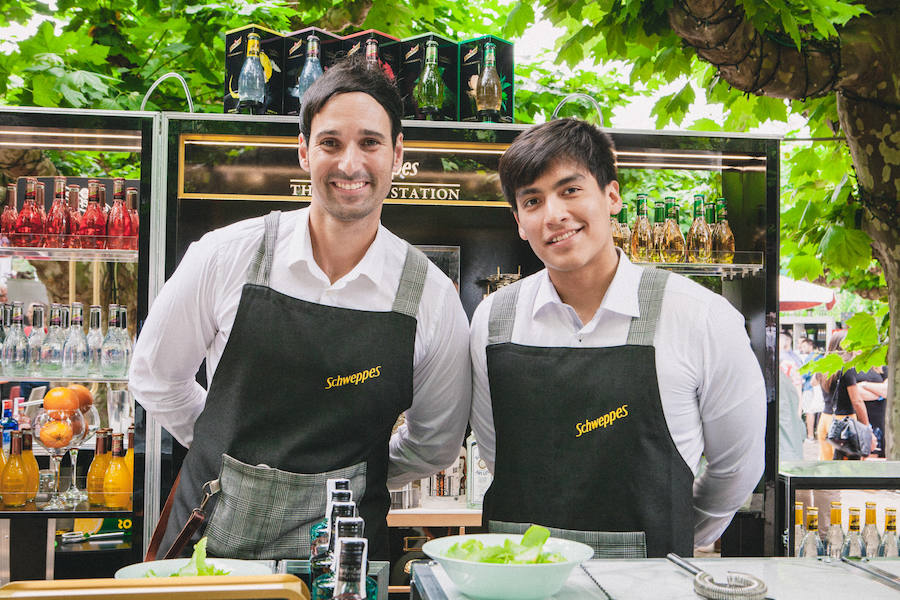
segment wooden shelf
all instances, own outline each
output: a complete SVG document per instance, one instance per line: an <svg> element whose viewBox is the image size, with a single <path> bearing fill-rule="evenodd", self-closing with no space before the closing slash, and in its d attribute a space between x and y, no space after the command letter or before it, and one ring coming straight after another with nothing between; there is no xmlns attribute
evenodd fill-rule
<svg viewBox="0 0 900 600"><path fill-rule="evenodd" d="M440 508L414 508L410 509L398 509L389 511L387 518L388 527L476 527L481 525L482 518L480 509L451 508L444 509Z"/></svg>

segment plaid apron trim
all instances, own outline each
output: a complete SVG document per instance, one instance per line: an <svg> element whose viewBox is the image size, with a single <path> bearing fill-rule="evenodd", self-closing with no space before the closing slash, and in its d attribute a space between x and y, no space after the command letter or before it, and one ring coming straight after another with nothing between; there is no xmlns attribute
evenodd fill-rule
<svg viewBox="0 0 900 600"><path fill-rule="evenodd" d="M658 319L669 273L667 270L654 268L644 268L638 290L639 310L639 316L632 319L626 344L630 345L653 346Z"/></svg>
<svg viewBox="0 0 900 600"><path fill-rule="evenodd" d="M645 532L612 532L571 530L551 527L547 527L551 536L583 543L594 549L594 558L647 558ZM489 531L495 533L520 534L525 532L531 524L527 523L518 523L491 520L488 525Z"/></svg>
<svg viewBox="0 0 900 600"><path fill-rule="evenodd" d="M409 244L396 296L392 307L392 311L415 318L422 294L427 273L429 259L418 249Z"/></svg>
<svg viewBox="0 0 900 600"><path fill-rule="evenodd" d="M273 211L265 216L264 221L265 228L263 237L256 251L252 257L248 268L247 283L264 286L268 286L270 273L273 261L275 244L277 237L279 220L281 215L280 211Z"/></svg>
<svg viewBox="0 0 900 600"><path fill-rule="evenodd" d="M511 341L515 319L515 310L520 287L518 281L501 288L495 292L489 316L488 329L488 341L488 345L506 343Z"/></svg>

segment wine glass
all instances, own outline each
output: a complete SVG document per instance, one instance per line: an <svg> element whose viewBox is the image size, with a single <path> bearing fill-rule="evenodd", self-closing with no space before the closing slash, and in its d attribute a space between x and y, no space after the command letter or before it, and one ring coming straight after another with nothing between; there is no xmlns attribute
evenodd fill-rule
<svg viewBox="0 0 900 600"><path fill-rule="evenodd" d="M59 496L59 476L60 464L62 457L68 449L79 444L87 431L85 420L80 410L59 410L42 408L37 414L33 422L33 430L35 434L35 438L41 446L45 448L50 456L51 467L54 477L54 489L49 503L42 510L67 510L68 506Z"/></svg>
<svg viewBox="0 0 900 600"><path fill-rule="evenodd" d="M63 495L63 499L74 507L80 502L87 499L87 495L85 491L78 489L76 481L79 446L90 441L101 426L99 413L93 404L80 408L85 426L85 431L83 436L78 443L69 448L70 460L72 468L72 475L69 487Z"/></svg>

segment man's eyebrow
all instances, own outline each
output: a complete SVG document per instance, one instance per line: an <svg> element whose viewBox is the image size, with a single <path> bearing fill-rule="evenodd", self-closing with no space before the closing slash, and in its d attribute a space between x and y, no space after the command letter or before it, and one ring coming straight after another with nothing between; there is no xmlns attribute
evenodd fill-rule
<svg viewBox="0 0 900 600"><path fill-rule="evenodd" d="M554 183L552 187L557 188L570 183L583 179L584 175L580 173L576 173L574 174L563 178ZM537 193L540 191L537 187L531 186L516 191L516 197Z"/></svg>
<svg viewBox="0 0 900 600"><path fill-rule="evenodd" d="M383 140L387 137L382 133L376 130L363 129L359 132L361 136L370 137L374 137ZM327 136L339 136L340 132L334 128L330 130L325 130L317 132L314 136L318 139Z"/></svg>

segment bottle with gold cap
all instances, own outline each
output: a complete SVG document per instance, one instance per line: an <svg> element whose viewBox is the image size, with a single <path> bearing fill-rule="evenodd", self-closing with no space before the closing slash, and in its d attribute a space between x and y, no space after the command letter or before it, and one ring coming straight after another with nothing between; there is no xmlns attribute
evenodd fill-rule
<svg viewBox="0 0 900 600"><path fill-rule="evenodd" d="M109 464L104 475L103 490L104 502L107 508L116 509L126 509L131 501L133 482L132 474L125 461L125 453L123 441L123 434L115 432L112 436L112 450Z"/></svg>
<svg viewBox="0 0 900 600"><path fill-rule="evenodd" d="M840 558L845 536L841 521L842 506L840 501L831 501L830 522L829 528L826 534L826 555L831 558L836 559Z"/></svg>
<svg viewBox="0 0 900 600"><path fill-rule="evenodd" d="M870 556L874 555L881 542L881 537L878 531L876 521L876 502L866 502L865 519L865 524L862 530L862 539L868 551Z"/></svg>
<svg viewBox="0 0 900 600"><path fill-rule="evenodd" d="M897 558L900 554L900 541L898 538L896 524L896 508L885 508L885 529L877 554L880 557Z"/></svg>
<svg viewBox="0 0 900 600"><path fill-rule="evenodd" d="M801 544L806 533L803 521L803 513L804 507L803 502L797 501L795 502L794 519L794 556L799 556L800 552Z"/></svg>
<svg viewBox="0 0 900 600"><path fill-rule="evenodd" d="M857 507L849 507L849 529L841 549L841 557L852 558L862 558L867 556L865 543L863 541L860 529L860 509Z"/></svg>
<svg viewBox="0 0 900 600"><path fill-rule="evenodd" d="M7 507L18 507L26 505L27 497L28 473L22 457L22 435L20 431L13 431L10 435L10 452L6 463L0 476L0 487L3 503Z"/></svg>
<svg viewBox="0 0 900 600"><path fill-rule="evenodd" d="M21 429L22 437L22 458L27 472L26 497L26 501L33 501L37 494L39 487L39 467L33 452L33 435L30 427L24 427Z"/></svg>
<svg viewBox="0 0 900 600"><path fill-rule="evenodd" d="M807 521L806 532L800 543L799 550L797 554L799 557L814 558L825 555L825 547L819 535L818 526L818 508L813 506L807 507Z"/></svg>

